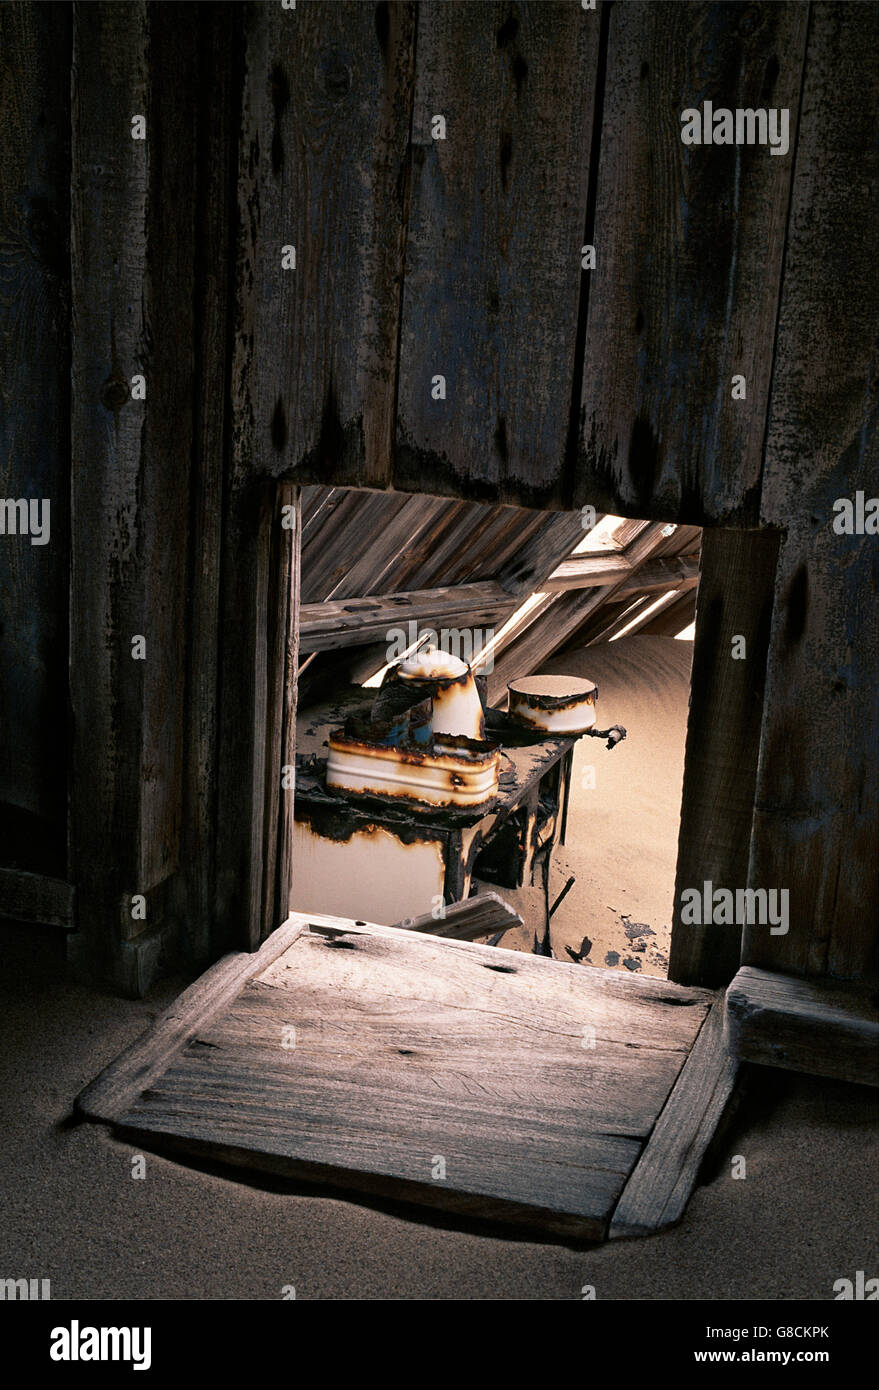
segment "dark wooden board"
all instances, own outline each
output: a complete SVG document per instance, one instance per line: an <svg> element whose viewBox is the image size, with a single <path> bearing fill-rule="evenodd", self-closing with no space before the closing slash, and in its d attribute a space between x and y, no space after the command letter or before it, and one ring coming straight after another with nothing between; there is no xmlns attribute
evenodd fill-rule
<svg viewBox="0 0 879 1390"><path fill-rule="evenodd" d="M600 17L568 3L447 4L428 1L418 6L416 91L412 125L412 170L401 331L395 486L535 505L561 505L581 283L580 254L585 219ZM447 399L433 400L430 382L437 373L446 377ZM447 139L432 139L432 116L445 116Z"/></svg>
<svg viewBox="0 0 879 1390"><path fill-rule="evenodd" d="M238 258L239 321L234 375L240 398L236 482L274 475L309 481L388 486L392 454L400 286L403 257L415 28L414 5L316 4L285 10L280 4L248 6L246 15L244 84L238 190L242 232ZM296 269L282 270L282 247L296 247Z"/></svg>
<svg viewBox="0 0 879 1390"><path fill-rule="evenodd" d="M0 867L0 917L22 922L59 926L70 928L74 923L74 906L75 888L65 881L17 870Z"/></svg>
<svg viewBox="0 0 879 1390"><path fill-rule="evenodd" d="M86 1090L77 1107L87 1117L112 1121L121 1136L161 1148L528 1225L575 1238L602 1239L614 1205L699 1033L713 998L709 993L467 943L332 918L294 914L284 928L283 950L267 962L273 938L264 944L256 975L235 963L213 972L218 985L200 990L190 1010L184 1001Z"/></svg>
<svg viewBox="0 0 879 1390"><path fill-rule="evenodd" d="M195 158L195 6L75 5L72 155L72 549L70 677L73 726L71 845L81 927L107 968L117 952L118 901L123 892L146 893L174 873L179 865L184 753L185 621L194 373L192 269L196 238L192 175ZM146 140L131 139L134 114L146 117ZM146 400L131 395L131 377L146 377ZM132 659L132 638L145 638L145 660Z"/></svg>
<svg viewBox="0 0 879 1390"><path fill-rule="evenodd" d="M48 500L49 543L32 545L29 535L0 535L0 800L35 818L36 834L44 841L66 839L68 702L67 698L70 446L70 339L69 326L70 106L71 6L63 4L10 3L0 6L0 445L0 498ZM64 851L55 856L50 871L63 877L66 868ZM0 862L14 862L12 845L2 836Z"/></svg>
<svg viewBox="0 0 879 1390"><path fill-rule="evenodd" d="M100 957L112 959L115 950L116 904L123 875L134 892L140 841L139 665L131 659L131 635L145 632L135 579L137 540L143 520L137 509L144 404L130 401L128 380L135 371L149 372L145 296L149 171L147 143L130 140L132 113L149 116L147 66L148 26L145 4L122 7L79 5L74 8L74 61L77 79L73 86L71 251L73 332L71 541L72 545L70 682L73 726L71 820L71 857L86 931ZM107 884L108 858L116 861Z"/></svg>
<svg viewBox="0 0 879 1390"><path fill-rule="evenodd" d="M219 718L217 699L223 632L221 601L224 508L222 502L230 443L227 348L231 331L230 298L233 263L233 192L237 175L237 120L240 109L240 81L237 68L229 63L229 55L241 49L241 7L221 2L198 5L198 91L195 178L197 254L193 287L195 331L195 381L193 463L187 585L185 756L183 791L183 859L186 879L177 880L182 894L175 907L187 926L189 954L198 961L210 957L216 930L217 737Z"/></svg>
<svg viewBox="0 0 879 1390"><path fill-rule="evenodd" d="M215 903L215 940L228 946L247 945L251 950L286 916L289 903L289 807L292 789L283 787L283 766L294 766L296 691L298 657L299 505L294 485L271 483L258 488L240 488L231 495L224 536L223 603L224 619L218 733L217 869ZM291 515L292 507L295 526L284 525Z"/></svg>
<svg viewBox="0 0 879 1390"><path fill-rule="evenodd" d="M876 272L876 227L879 222L879 153L876 142L876 112L879 107L879 10L876 6L822 4L813 6L784 278L761 504L763 521L786 529L780 555L769 654L751 858L752 883L790 891L790 930L785 937L758 927L746 930L743 963L790 973L876 980L879 891L876 869L877 782L879 631L879 554L876 535L836 535L834 502L860 490L875 497L879 472L879 277Z"/></svg>
<svg viewBox="0 0 879 1390"><path fill-rule="evenodd" d="M576 501L631 515L698 522L757 521L764 433L793 153L773 158L765 146L684 146L680 113L708 98L717 106L790 108L795 126L809 8L803 4L624 3L611 7L594 232L598 263L591 277L583 375L580 455ZM731 400L731 378L741 372L746 378L746 402Z"/></svg>
<svg viewBox="0 0 879 1390"><path fill-rule="evenodd" d="M693 925L680 922L681 894L687 888L701 888L706 879L719 888L741 889L748 885L748 862L775 573L779 539L776 532L706 528L703 537L691 684L697 698L690 700L669 968L669 977L683 983L711 986L726 985L739 966L742 929L733 925ZM733 637L745 638L745 657L733 659Z"/></svg>

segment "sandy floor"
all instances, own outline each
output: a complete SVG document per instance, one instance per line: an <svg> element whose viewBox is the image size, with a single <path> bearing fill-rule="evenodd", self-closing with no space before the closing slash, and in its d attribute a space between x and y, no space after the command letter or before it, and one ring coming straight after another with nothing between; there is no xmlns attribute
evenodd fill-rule
<svg viewBox="0 0 879 1390"><path fill-rule="evenodd" d="M550 893L553 902L572 874L577 881L552 917L552 951L560 959L580 958L586 963L665 977L667 970L682 786L692 642L637 635L571 653L547 663L543 670L590 678L598 685L597 727L624 724L628 738L609 752L603 740L584 738L576 746L566 845L558 847L553 860ZM535 927L542 932L543 896L541 887L501 893L521 913L527 924L504 937L503 946L531 950Z"/></svg>
<svg viewBox="0 0 879 1390"><path fill-rule="evenodd" d="M65 1124L74 1094L172 999L183 982L165 982L146 1002L121 1001L75 984L47 948L52 937L33 928L0 930L4 971L0 985L2 1126L0 1130L0 1275L51 1278L53 1299L278 1300L283 1285L293 1283L301 1300L580 1300L582 1284L592 1284L599 1300L831 1299L834 1279L877 1270L874 1169L879 1128L873 1091L753 1069L749 1090L703 1187L696 1191L681 1225L661 1236L580 1250L430 1225L422 1214L371 1208L338 1198L263 1190L147 1154L145 1179L131 1178L133 1150L97 1126ZM746 1157L747 1179L731 1178L733 1155Z"/></svg>

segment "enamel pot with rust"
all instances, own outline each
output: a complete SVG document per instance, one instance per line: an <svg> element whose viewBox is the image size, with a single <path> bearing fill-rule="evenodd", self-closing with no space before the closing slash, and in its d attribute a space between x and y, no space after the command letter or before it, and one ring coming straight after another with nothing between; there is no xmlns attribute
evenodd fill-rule
<svg viewBox="0 0 879 1390"><path fill-rule="evenodd" d="M509 683L509 714L512 719L532 730L561 735L585 732L595 724L595 704L598 694L597 686L589 680L561 675L532 675Z"/></svg>
<svg viewBox="0 0 879 1390"><path fill-rule="evenodd" d="M433 706L432 728L434 733L480 740L485 739L485 723L482 705L472 672L465 662L450 654L436 649L430 649L415 653L396 668L393 678L407 683L431 697Z"/></svg>

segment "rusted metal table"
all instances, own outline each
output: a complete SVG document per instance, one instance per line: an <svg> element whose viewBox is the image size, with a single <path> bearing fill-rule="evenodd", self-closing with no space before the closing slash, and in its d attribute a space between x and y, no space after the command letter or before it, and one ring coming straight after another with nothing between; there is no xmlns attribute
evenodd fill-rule
<svg viewBox="0 0 879 1390"><path fill-rule="evenodd" d="M305 910L335 912L390 923L405 916L430 911L440 900L448 904L468 897L472 876L510 890L526 885L540 867L546 888L549 860L553 847L561 839L576 735L540 739L514 730L502 715L489 711L489 736L500 741L503 755L498 796L488 810L478 812L385 803L378 798L356 800L327 789L324 776L325 742L331 729L340 727L348 715L368 709L374 692L350 686L331 702L300 712L295 807L294 881L295 905Z"/></svg>

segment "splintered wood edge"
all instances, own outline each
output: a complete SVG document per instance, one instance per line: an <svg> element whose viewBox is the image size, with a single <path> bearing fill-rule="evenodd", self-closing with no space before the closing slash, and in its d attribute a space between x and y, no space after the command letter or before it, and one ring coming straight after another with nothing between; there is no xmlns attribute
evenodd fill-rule
<svg viewBox="0 0 879 1390"><path fill-rule="evenodd" d="M733 1090L739 1061L729 1055L724 1038L724 995L717 995L641 1154L619 1198L610 1222L609 1239L651 1234L676 1223L682 1215L698 1176L700 1165Z"/></svg>

